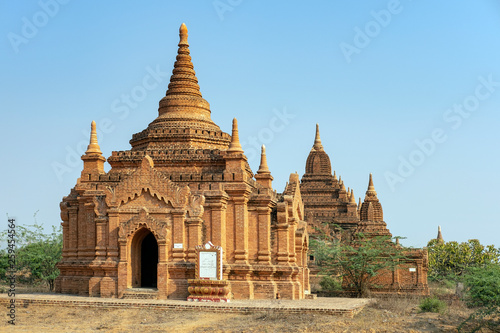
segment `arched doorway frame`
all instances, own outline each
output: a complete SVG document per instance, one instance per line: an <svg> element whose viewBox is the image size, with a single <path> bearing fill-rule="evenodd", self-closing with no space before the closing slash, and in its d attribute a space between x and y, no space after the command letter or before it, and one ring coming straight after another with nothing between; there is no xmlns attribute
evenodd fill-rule
<svg viewBox="0 0 500 333"><path fill-rule="evenodd" d="M142 253L144 240L150 235L153 236L157 246L157 259L156 266L154 270L156 270L155 285L159 279L158 274L158 266L160 254L159 255L159 251L158 240L152 231L147 228L143 227L138 230L133 237L129 249L130 267L131 275L130 273L131 280L129 284L132 288L145 287L155 287L153 286L144 286L143 268L143 264L144 266Z"/></svg>
<svg viewBox="0 0 500 333"><path fill-rule="evenodd" d="M140 244L149 232L153 234L157 242L158 248L157 284L158 294L158 298L166 298L168 289L167 276L168 272L167 265L168 252L171 229L171 224L169 220L159 221L150 216L146 208L142 208L134 217L119 226L119 235L120 257L118 265L118 293L120 298L127 289L133 288L132 244Z"/></svg>

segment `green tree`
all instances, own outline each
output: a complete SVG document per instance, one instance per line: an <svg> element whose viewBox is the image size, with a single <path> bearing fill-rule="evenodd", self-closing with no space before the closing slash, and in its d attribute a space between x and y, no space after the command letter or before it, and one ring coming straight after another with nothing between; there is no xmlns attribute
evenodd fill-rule
<svg viewBox="0 0 500 333"><path fill-rule="evenodd" d="M404 252L408 249L395 245L389 236L380 236L368 237L361 233L353 234L352 239L343 241L329 240L317 240L311 243L311 248L313 249L316 261L322 273L332 274L337 273L341 275L345 285L359 297L367 296L370 288L376 287L373 278L384 272L391 271L395 269L407 259Z"/></svg>
<svg viewBox="0 0 500 333"><path fill-rule="evenodd" d="M469 307L477 307L477 310L466 320L459 326L459 331L476 332L484 328L488 328L495 332L500 332L500 265L496 264L488 264L482 267L477 267L469 269L464 279L467 292L466 300Z"/></svg>
<svg viewBox="0 0 500 333"><path fill-rule="evenodd" d="M38 280L42 280L47 282L51 291L54 291L54 282L59 274L59 271L56 265L61 259L62 255L62 233L57 231L54 229L52 233L47 235L42 232L41 226L34 225L34 230L29 230L28 234L31 239L29 243L20 248L17 253L18 267L27 269L30 273L30 282Z"/></svg>
<svg viewBox="0 0 500 333"><path fill-rule="evenodd" d="M53 228L51 234L45 234L42 226L38 224L35 219L35 224L26 226L20 225L16 226L16 267L18 274L18 281L26 283L34 283L40 281L46 282L52 291L54 288L54 282L59 273L56 264L62 259L62 235L61 228ZM3 258L7 255L3 251L0 255L0 276L5 279L5 267ZM2 240L5 240L6 232L2 233Z"/></svg>
<svg viewBox="0 0 500 333"><path fill-rule="evenodd" d="M493 245L483 246L477 239L473 239L466 242L459 243L455 241L446 242L446 243L435 240L431 240L428 244L428 248L429 270L428 275L431 280L441 281L447 279L457 281L472 267L480 267L487 264L500 262L500 249L495 248Z"/></svg>

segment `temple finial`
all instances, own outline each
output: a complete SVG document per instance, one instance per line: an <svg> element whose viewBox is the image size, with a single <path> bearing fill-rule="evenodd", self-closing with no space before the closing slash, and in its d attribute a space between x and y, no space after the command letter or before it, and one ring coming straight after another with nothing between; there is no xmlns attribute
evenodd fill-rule
<svg viewBox="0 0 500 333"><path fill-rule="evenodd" d="M232 128L232 134L231 141L230 145L228 149L228 152L243 152L243 150L239 140L239 135L238 130L237 119L233 117Z"/></svg>
<svg viewBox="0 0 500 333"><path fill-rule="evenodd" d="M323 150L323 148L320 137L319 128L319 124L316 124L316 132L315 139L314 143L313 148L317 150Z"/></svg>
<svg viewBox="0 0 500 333"><path fill-rule="evenodd" d="M182 23L179 29L180 43L188 43L188 33L187 26L184 24L186 23Z"/></svg>
<svg viewBox="0 0 500 333"><path fill-rule="evenodd" d="M86 151L85 154L99 154L101 155L102 153L98 144L96 129L96 125L95 121L92 121L91 125L90 142Z"/></svg>
<svg viewBox="0 0 500 333"><path fill-rule="evenodd" d="M270 171L268 167L266 154L266 150L265 145L262 145L261 150L261 159L259 168L257 172L258 174L262 174L267 173L265 174L270 174Z"/></svg>

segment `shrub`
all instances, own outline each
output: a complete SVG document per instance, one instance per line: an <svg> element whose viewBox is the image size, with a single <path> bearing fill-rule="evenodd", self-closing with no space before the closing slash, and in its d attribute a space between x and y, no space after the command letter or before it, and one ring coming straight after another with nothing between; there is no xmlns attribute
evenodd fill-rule
<svg viewBox="0 0 500 333"><path fill-rule="evenodd" d="M419 305L420 311L423 312L443 313L446 309L446 303L442 301L435 297L430 297L432 298L426 298L421 301Z"/></svg>

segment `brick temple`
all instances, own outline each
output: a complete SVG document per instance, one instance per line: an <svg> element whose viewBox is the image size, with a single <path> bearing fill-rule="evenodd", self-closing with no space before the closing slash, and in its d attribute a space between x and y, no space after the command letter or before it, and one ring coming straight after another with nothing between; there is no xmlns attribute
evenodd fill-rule
<svg viewBox="0 0 500 333"><path fill-rule="evenodd" d="M223 249L223 279L229 281L232 299L269 299L273 298L302 299L309 290L309 272L307 265L308 237L298 175L293 173L283 193L278 195L272 186L273 178L267 164L264 146L259 169L254 175L240 144L236 119L232 124L232 134L225 133L212 121L209 103L202 97L190 55L187 28L182 24L178 52L166 96L159 101L158 117L151 122L145 130L132 136L130 150L113 152L107 160L111 167L109 172L104 171L105 160L97 141L95 122L92 122L90 143L83 159L83 169L76 185L60 204L63 232L63 259L58 265L61 273L56 282L56 292L105 297L125 297L141 288L150 288L157 298L187 299L188 293L188 279L193 279L196 256L195 247L209 241Z"/></svg>
<svg viewBox="0 0 500 333"><path fill-rule="evenodd" d="M293 172L283 192L279 194L272 186L273 178L267 164L266 152L263 146L259 169L253 174L239 140L237 122L233 119L231 136L211 120L210 104L202 97L190 55L187 28L182 24L178 52L166 94L159 102L158 115L144 131L132 135L130 151L114 151L107 159L102 155L97 139L95 121L91 126L90 144L82 157L83 169L76 185L60 204L63 232L63 259L58 265L60 273L55 286L57 292L102 297L152 297L162 299L186 299L188 295L188 279L195 279L196 247L209 242L223 249L223 279L228 281L233 299L305 298L310 289L307 259L309 234L326 233L338 238L337 225L349 232L362 232L372 235L391 235L383 218L383 212L370 176L364 202L357 204L354 195L332 171L330 159L323 147L317 126L315 141L306 162L306 171L302 178ZM408 251L409 260L405 268L382 274L377 279L382 291L427 294L427 252L419 249ZM109 172L104 171L106 160L111 167Z"/></svg>
<svg viewBox="0 0 500 333"><path fill-rule="evenodd" d="M347 189L340 176L337 178L336 172L332 172L331 161L322 144L317 124L314 144L307 158L305 171L300 184L300 190L308 223L308 232L313 238L324 234L342 240L352 234L361 233L368 237L383 236L392 236L383 219L383 210L373 183L372 173L369 177L368 186L363 202L356 203L353 189ZM405 254L408 259L402 266L394 271L377 275L375 283L379 286L378 291L388 293L410 293L427 295L429 291L427 281L428 258L426 249L408 249Z"/></svg>

